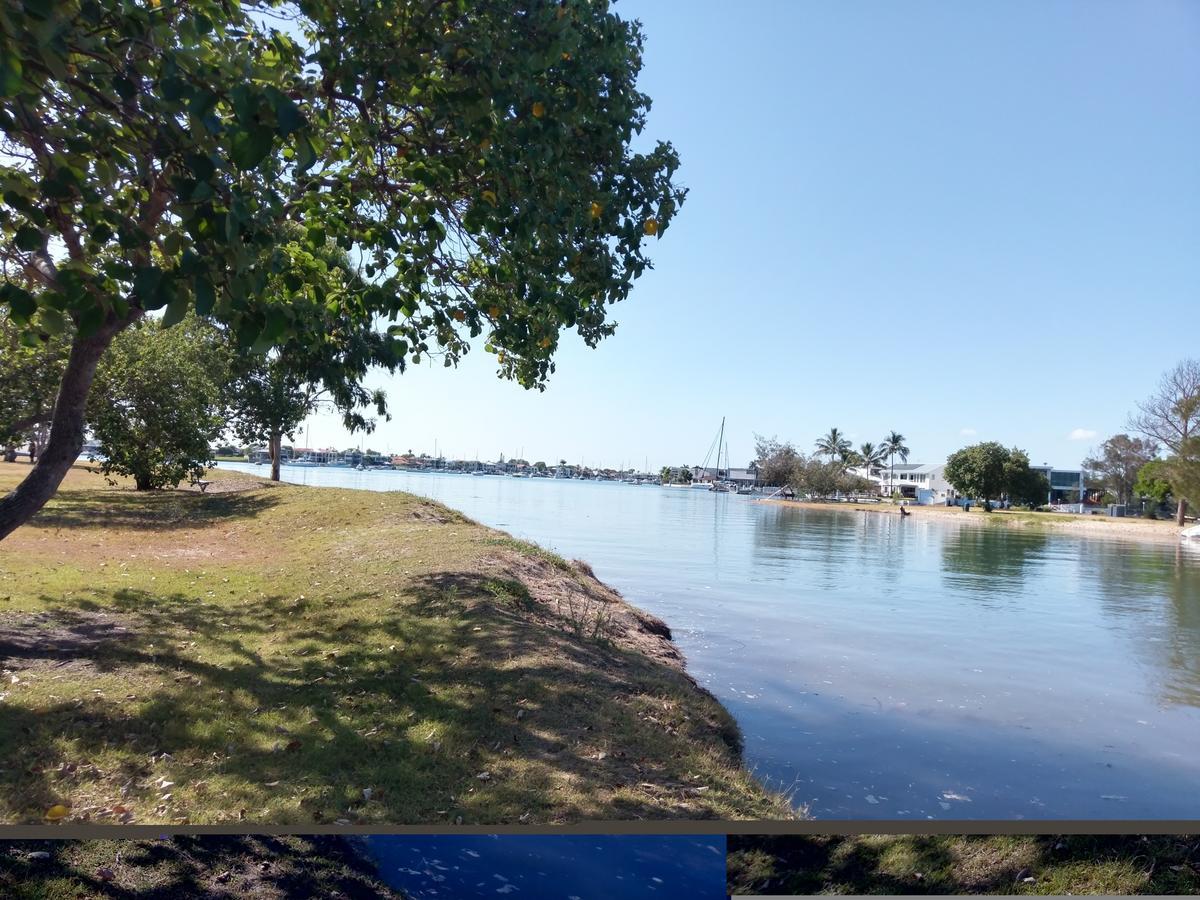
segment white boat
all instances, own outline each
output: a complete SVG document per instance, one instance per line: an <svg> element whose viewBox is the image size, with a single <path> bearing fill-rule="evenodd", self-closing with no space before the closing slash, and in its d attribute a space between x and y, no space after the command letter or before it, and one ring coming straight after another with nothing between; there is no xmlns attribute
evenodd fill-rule
<svg viewBox="0 0 1200 900"><path fill-rule="evenodd" d="M728 493L737 488L727 480L729 473L729 456L727 444L724 438L725 419L723 416L720 429L714 443L716 454L715 471L713 481L706 483L701 481L701 486L706 486L710 492ZM709 452L706 456L701 468L702 475L708 471L708 461L712 454L714 447L710 447ZM725 457L725 473L723 478L721 465L723 452Z"/></svg>
<svg viewBox="0 0 1200 900"><path fill-rule="evenodd" d="M1200 543L1200 524L1197 524L1181 530L1180 537L1181 541L1189 543Z"/></svg>

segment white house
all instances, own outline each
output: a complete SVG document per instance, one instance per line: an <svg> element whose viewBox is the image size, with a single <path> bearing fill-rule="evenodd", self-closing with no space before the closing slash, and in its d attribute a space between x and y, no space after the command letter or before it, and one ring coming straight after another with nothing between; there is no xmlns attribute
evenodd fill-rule
<svg viewBox="0 0 1200 900"><path fill-rule="evenodd" d="M880 494L886 497L894 494L922 505L938 505L957 498L957 494L945 479L944 474L945 464L898 463L891 467L883 466L869 471L851 468L852 473L871 480L879 486Z"/></svg>

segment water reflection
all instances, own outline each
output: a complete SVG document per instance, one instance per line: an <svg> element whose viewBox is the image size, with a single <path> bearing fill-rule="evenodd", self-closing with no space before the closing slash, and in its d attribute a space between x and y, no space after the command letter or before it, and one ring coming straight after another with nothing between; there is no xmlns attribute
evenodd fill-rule
<svg viewBox="0 0 1200 900"><path fill-rule="evenodd" d="M1112 545L1095 542L1080 547L1080 555L1101 599L1101 608L1134 652L1152 671L1161 673L1157 685L1162 702L1190 707L1200 706L1200 571L1182 547Z"/></svg>
<svg viewBox="0 0 1200 900"><path fill-rule="evenodd" d="M1016 595L1024 592L1032 569L1042 563L1049 536L1036 531L1026 531L1000 526L979 526L971 525L947 525L941 557L945 585L952 590L969 592L987 597L998 594Z"/></svg>
<svg viewBox="0 0 1200 900"><path fill-rule="evenodd" d="M719 836L589 835L391 835L367 837L367 849L377 864L382 878L412 898L472 898L504 896L573 900L602 900L619 897L634 900L675 900L725 897L725 839Z"/></svg>

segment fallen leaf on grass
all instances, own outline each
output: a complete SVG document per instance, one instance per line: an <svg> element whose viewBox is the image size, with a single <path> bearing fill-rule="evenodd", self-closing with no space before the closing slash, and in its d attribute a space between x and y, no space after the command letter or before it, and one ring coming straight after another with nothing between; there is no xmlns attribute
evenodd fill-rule
<svg viewBox="0 0 1200 900"><path fill-rule="evenodd" d="M45 815L46 819L52 822L56 822L61 820L69 814L69 807L62 804L55 804L48 809Z"/></svg>

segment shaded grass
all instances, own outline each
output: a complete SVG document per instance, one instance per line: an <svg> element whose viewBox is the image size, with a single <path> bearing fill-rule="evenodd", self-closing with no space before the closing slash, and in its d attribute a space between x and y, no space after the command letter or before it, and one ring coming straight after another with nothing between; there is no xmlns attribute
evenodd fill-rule
<svg viewBox="0 0 1200 900"><path fill-rule="evenodd" d="M780 818L791 814L785 801L766 792L741 765L739 731L727 712L683 672L668 641L607 588L559 556L500 535L436 504L406 495L250 483L243 492L143 494L95 486L101 479L76 470L46 510L0 545L0 822L38 822L57 803L70 808L66 821L191 823L529 823L630 818ZM596 610L606 624L604 635L578 626L571 616L579 609Z"/></svg>
<svg viewBox="0 0 1200 900"><path fill-rule="evenodd" d="M739 894L951 894L974 893L1007 894L1189 894L1200 891L1200 836L940 836L918 835L805 836L729 836L728 890Z"/></svg>
<svg viewBox="0 0 1200 900"><path fill-rule="evenodd" d="M401 898L376 877L375 868L339 837L179 836L157 840L71 841L0 841L0 896L21 900L85 900L134 897L151 900L186 897L236 898L249 896L271 900L293 897Z"/></svg>

